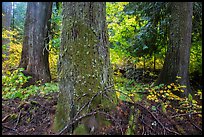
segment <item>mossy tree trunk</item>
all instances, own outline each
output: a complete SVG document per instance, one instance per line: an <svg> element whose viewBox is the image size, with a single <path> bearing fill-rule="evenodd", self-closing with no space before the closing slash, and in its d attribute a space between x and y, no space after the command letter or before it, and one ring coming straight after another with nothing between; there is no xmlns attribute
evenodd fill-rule
<svg viewBox="0 0 204 137"><path fill-rule="evenodd" d="M114 104L116 100L116 96L111 87L113 84L112 80L109 53L107 32L106 19L106 15L105 2L64 2L62 16L63 16L62 27L61 42L59 62L58 66L59 78L59 86L60 92L55 119L55 130L59 131L63 129L70 121L88 113L95 111L97 109L104 110L108 111ZM97 114L96 119L99 124L101 116ZM96 125L92 125L91 129L97 129ZM75 129L71 127L66 131L72 131ZM94 116L90 116L92 120Z"/></svg>
<svg viewBox="0 0 204 137"><path fill-rule="evenodd" d="M50 24L49 19L51 18L52 8L52 2L29 2L27 5L27 10L25 24L24 33L23 48L20 62L19 67L25 68L28 73L32 74L33 80L33 81L37 81L39 80L43 83L48 82L51 80L50 69L49 71L48 50L48 44L49 40L48 35L48 31L50 27Z"/></svg>
<svg viewBox="0 0 204 137"><path fill-rule="evenodd" d="M155 84L155 85L162 84L166 84L175 83L186 86L186 88L184 88L185 93L178 93L176 94L182 97L187 96L189 92L190 93L192 92L190 87L189 76L189 71L188 73L189 67L190 52L191 42L192 21L193 3L191 2L173 2L169 5L171 6L171 10L170 31L170 39L167 51L163 68ZM180 78L177 77L182 77Z"/></svg>

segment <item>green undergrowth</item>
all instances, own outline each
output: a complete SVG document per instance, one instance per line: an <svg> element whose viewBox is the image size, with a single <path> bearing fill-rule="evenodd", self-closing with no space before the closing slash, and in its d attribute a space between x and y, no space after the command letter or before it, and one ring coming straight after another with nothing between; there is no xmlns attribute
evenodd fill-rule
<svg viewBox="0 0 204 137"><path fill-rule="evenodd" d="M27 77L22 73L23 69L21 68L18 69L11 72L12 71L9 71L3 72L2 81L2 98L5 99L12 99L19 98L23 100L26 99L32 95L36 95L43 96L53 92L58 92L59 90L58 83L50 82L52 83L46 83L42 85L36 86L37 85L32 85L28 87L24 88L22 88L23 84L25 84L28 80L28 79L32 77Z"/></svg>
<svg viewBox="0 0 204 137"><path fill-rule="evenodd" d="M59 90L58 83L54 83L52 82L50 83L46 83L40 86L32 85L28 87L24 88L19 88L15 90L4 92L3 90L2 98L5 99L10 99L21 98L19 99L24 100L34 95L40 96L44 97L43 96L48 94L51 93L55 92L59 92Z"/></svg>
<svg viewBox="0 0 204 137"><path fill-rule="evenodd" d="M151 107L153 111L154 110L159 106L161 106L163 112L166 113L168 108L175 110L175 112L180 113L200 113L202 109L202 104L198 103L202 101L202 90L195 91L195 95L193 97L190 93L187 97L180 97L175 94L175 92L184 92L183 88L186 88L186 86L173 83L172 83L168 85L161 84L157 86L152 86L148 84L144 84L138 83L133 80L128 79L115 74L114 78L116 94L119 100L121 100L134 103L135 102L145 99L149 100L151 102L155 102L152 104L155 104ZM198 115L201 116L203 115Z"/></svg>
<svg viewBox="0 0 204 137"><path fill-rule="evenodd" d="M129 80L129 79L118 76L114 76L114 83L115 81L114 85L116 92L117 97L121 100L129 102L134 102L141 101L143 97L143 93L145 92L147 87L149 87L149 84L144 84L138 83L133 80Z"/></svg>

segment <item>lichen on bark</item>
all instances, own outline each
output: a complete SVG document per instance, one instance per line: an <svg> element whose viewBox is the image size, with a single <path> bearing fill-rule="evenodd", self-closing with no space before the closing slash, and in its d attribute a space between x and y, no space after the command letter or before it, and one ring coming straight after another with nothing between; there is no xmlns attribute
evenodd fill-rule
<svg viewBox="0 0 204 137"><path fill-rule="evenodd" d="M116 101L116 96L114 92L110 92L106 93L107 98L103 95L107 87L110 86L111 80L111 75L108 49L107 45L106 30L102 30L105 28L105 18L101 21L97 21L102 24L95 24L94 21L102 18L97 18L97 14L103 14L101 13L97 13L103 9L99 9L93 7L98 4L88 3L80 4L74 3L70 3L63 8L71 8L69 9L64 9L64 14L62 26L61 45L59 61L59 66L58 70L59 74L60 86L60 94L58 103L57 108L55 120L55 129L59 131L73 118L78 114L81 115L86 114L94 110L99 108L106 109L110 109L114 105L114 101ZM85 12L79 14L75 8L80 6L80 10ZM93 10L94 9L97 11L92 11L91 15L89 10ZM99 115L95 118L100 121ZM72 14L73 10L78 13ZM104 5L100 8L105 8Z"/></svg>

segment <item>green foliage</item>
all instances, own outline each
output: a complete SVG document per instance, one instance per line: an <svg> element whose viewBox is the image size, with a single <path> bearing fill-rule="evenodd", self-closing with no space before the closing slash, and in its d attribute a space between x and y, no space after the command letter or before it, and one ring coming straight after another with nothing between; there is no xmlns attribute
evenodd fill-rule
<svg viewBox="0 0 204 137"><path fill-rule="evenodd" d="M187 97L183 100L180 102L179 103L181 110L177 110L181 112L186 112L190 113L195 112L201 112L202 110L202 106L198 104L198 102L193 98L191 94L189 94L188 97Z"/></svg>
<svg viewBox="0 0 204 137"><path fill-rule="evenodd" d="M199 89L195 95L196 96L200 97L198 98L202 100L202 91L200 90Z"/></svg>
<svg viewBox="0 0 204 137"><path fill-rule="evenodd" d="M163 65L163 61L165 54L165 48L167 44L167 27L168 21L163 17L167 16L165 11L166 5L165 3L143 3L137 2L139 3L125 2L113 2L115 3L109 2L111 3L107 3L106 12L107 12L108 34L109 32L110 47L114 50L110 51L112 58L113 64L115 63L114 54L117 54L121 58L129 58L131 63L135 64L139 68L143 68L144 57L146 61L145 65L153 68L152 62L154 58L152 55L154 52L154 56L157 57L156 60L157 68L161 69ZM150 14L152 13L151 9L155 13L154 15ZM155 6L158 8L151 8Z"/></svg>
<svg viewBox="0 0 204 137"><path fill-rule="evenodd" d="M170 14L169 9L169 3L167 2L107 2L106 6L107 19L109 38L110 42L110 46L113 50L109 52L114 52L121 58L128 58L135 57L131 62L133 63L137 63L137 67L143 67L144 57L145 59L145 66L150 68L154 68L152 64L154 57L156 57L156 68L161 69L163 65L165 55L169 40L169 18ZM197 72L199 73L199 76L202 76L202 59L201 55L202 39L201 31L202 25L202 12L200 12L202 9L202 3L196 2L194 3L193 18L192 43L191 53L190 58L190 73ZM112 57L113 65L116 60Z"/></svg>
<svg viewBox="0 0 204 137"><path fill-rule="evenodd" d="M28 79L32 77L28 76L30 77L23 76L25 75L21 72L25 69L22 68L19 68L19 69L12 71L14 72L6 71L5 73L2 77L2 94L5 95L12 93L14 94L10 96L14 97L21 96L21 93L16 93L17 90L21 88L23 84L25 84L28 80Z"/></svg>
<svg viewBox="0 0 204 137"><path fill-rule="evenodd" d="M26 82L27 82L27 81L30 77L23 76L25 75L21 72L25 69L23 68L19 68L19 69L12 71L14 72L7 71L5 72L6 74L2 76L2 86L9 87L9 86L20 87Z"/></svg>
<svg viewBox="0 0 204 137"><path fill-rule="evenodd" d="M107 3L107 5L106 10L107 14L108 32L110 37L109 38L111 45L111 47L114 47L118 52L121 51L123 51L128 57L129 52L126 52L126 48L128 48L132 39L131 39L135 34L135 30L138 26L139 27L136 21L136 16L134 16L126 15L123 11L124 7L129 3L127 2L116 2L114 3Z"/></svg>
<svg viewBox="0 0 204 137"><path fill-rule="evenodd" d="M117 97L121 100L129 102L134 102L141 101L141 100L143 96L141 93L136 93L139 92L145 92L145 88L149 86L148 85L136 83L134 80L129 80L125 78L123 78L119 76L114 76L114 80L115 84L114 84L116 92Z"/></svg>
<svg viewBox="0 0 204 137"><path fill-rule="evenodd" d="M201 78L202 76L202 51L201 53L202 49L202 41L198 41L193 43L192 44L190 55L190 64L189 69L190 73L197 72L198 72L198 74Z"/></svg>
<svg viewBox="0 0 204 137"><path fill-rule="evenodd" d="M6 87L4 84L2 89L3 93L2 91L2 97L5 99L12 99L19 98L23 100L24 100L33 95L36 95L43 96L53 92L58 92L59 90L58 83L45 83L45 84L40 86L32 85L28 87L24 88L21 88L14 85L10 85ZM23 74L19 74L17 77L20 79L22 79L22 75ZM26 79L28 79L28 77L23 76Z"/></svg>
<svg viewBox="0 0 204 137"><path fill-rule="evenodd" d="M12 38L13 36L16 40L12 42L17 43L22 43L23 39L24 29L25 16L26 14L27 2L13 2L13 10L14 14L12 18L11 19L11 28L12 30L16 30L17 31L17 35L12 35Z"/></svg>
<svg viewBox="0 0 204 137"><path fill-rule="evenodd" d="M167 16L166 15L165 9L167 4L163 3L139 3L141 2L135 3L124 3L116 2L114 3L107 3L107 19L111 45L115 48L124 52L129 56L129 55L139 57L144 55L151 54L157 50L158 49L160 49L156 52L158 52L165 46L163 46L166 40L166 36L164 34L166 30L167 20L161 17ZM150 13L154 13L153 15Z"/></svg>
<svg viewBox="0 0 204 137"><path fill-rule="evenodd" d="M62 14L62 8L60 2L58 2L58 8L56 2L53 2L52 16L50 20L51 24L51 28L49 32L51 34L49 34L51 38L49 42L49 56L50 70L52 79L56 79L57 77L57 63L59 52L60 42L60 38L62 22L62 17L61 12Z"/></svg>
<svg viewBox="0 0 204 137"><path fill-rule="evenodd" d="M51 23L50 36L51 34L52 39L50 39L49 44L49 46L50 44L52 48L58 49L60 45L60 37L62 22L62 17L61 12L62 14L62 8L61 6L57 7L56 2L53 2L52 16L50 21Z"/></svg>
<svg viewBox="0 0 204 137"><path fill-rule="evenodd" d="M132 114L131 113L128 125L128 129L126 131L125 135L134 135L134 130L132 129L135 129L134 119L134 115Z"/></svg>
<svg viewBox="0 0 204 137"><path fill-rule="evenodd" d="M200 2L194 2L193 7L193 17L192 38L192 45L190 55L190 73L192 73L196 72L197 73L193 75L199 75L199 77L202 77L202 45L202 3Z"/></svg>
<svg viewBox="0 0 204 137"><path fill-rule="evenodd" d="M89 135L89 131L88 133L86 126L83 124L79 124L75 130L74 128L73 135Z"/></svg>

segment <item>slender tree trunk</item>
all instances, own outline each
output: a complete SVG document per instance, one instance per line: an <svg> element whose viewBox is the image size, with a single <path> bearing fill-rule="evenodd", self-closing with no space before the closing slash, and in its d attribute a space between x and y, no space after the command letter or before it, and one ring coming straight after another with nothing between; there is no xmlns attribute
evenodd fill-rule
<svg viewBox="0 0 204 137"><path fill-rule="evenodd" d="M169 46L168 46L164 64L163 68L156 83L154 84L157 85L163 83L165 84L176 83L187 86L184 90L186 92L182 93L176 93L180 96L187 96L191 91L189 79L189 74L188 70L189 66L190 51L191 43L192 20L192 13L193 9L192 7L193 3L191 2L172 2L171 5L171 11L170 32L170 37ZM177 77L182 77L180 78Z"/></svg>
<svg viewBox="0 0 204 137"><path fill-rule="evenodd" d="M11 2L2 2L2 15L3 13L2 20L2 27L4 31L10 31L11 22L11 18L12 4ZM9 54L9 48L10 40L11 39L7 38L2 38L2 45L6 45L6 49L5 47L2 51L2 54L5 54L6 56L7 57L3 58L3 61L6 60ZM10 35L6 33L7 35L7 37L10 37Z"/></svg>
<svg viewBox="0 0 204 137"><path fill-rule="evenodd" d="M52 2L29 2L27 5L27 9L25 25L24 34L23 48L22 55L19 67L21 67L25 68L27 72L31 74L33 78L32 77L33 81L38 81L39 79L42 83L49 82L51 79L49 67L48 54L48 44L49 40L48 35L48 29L50 28L50 24L49 19L51 18L52 8Z"/></svg>
<svg viewBox="0 0 204 137"><path fill-rule="evenodd" d="M59 64L58 70L59 74L59 84L60 92L55 120L55 130L61 130L66 125L74 119L76 119L83 115L92 112L97 109L106 110L110 109L114 104L115 98L115 94L112 90L112 80L108 44L107 32L107 28L105 20L106 13L105 12L105 2L83 2L79 3L75 2L64 2L63 5L63 16L62 27L61 42ZM98 125L103 121L103 117L98 114L96 116L92 115L82 120L81 125L86 127L88 133L93 132L97 130L99 126ZM70 126L67 131L74 130L74 127ZM95 124L89 124L94 121ZM75 134L81 134L75 131Z"/></svg>
<svg viewBox="0 0 204 137"><path fill-rule="evenodd" d="M27 69L28 61L29 57L28 59L28 50L29 44L28 46L29 36L29 24L31 23L30 10L30 6L32 5L28 4L27 3L26 17L25 15L26 19L25 17L24 32L23 44L22 48L21 59L19 64L19 68L24 68L25 70Z"/></svg>
<svg viewBox="0 0 204 137"><path fill-rule="evenodd" d="M14 31L15 18L15 16L14 12L15 14L14 9L14 2L12 2L12 11L13 9L12 13L13 11L12 18L12 31ZM14 33L12 36L14 42Z"/></svg>

